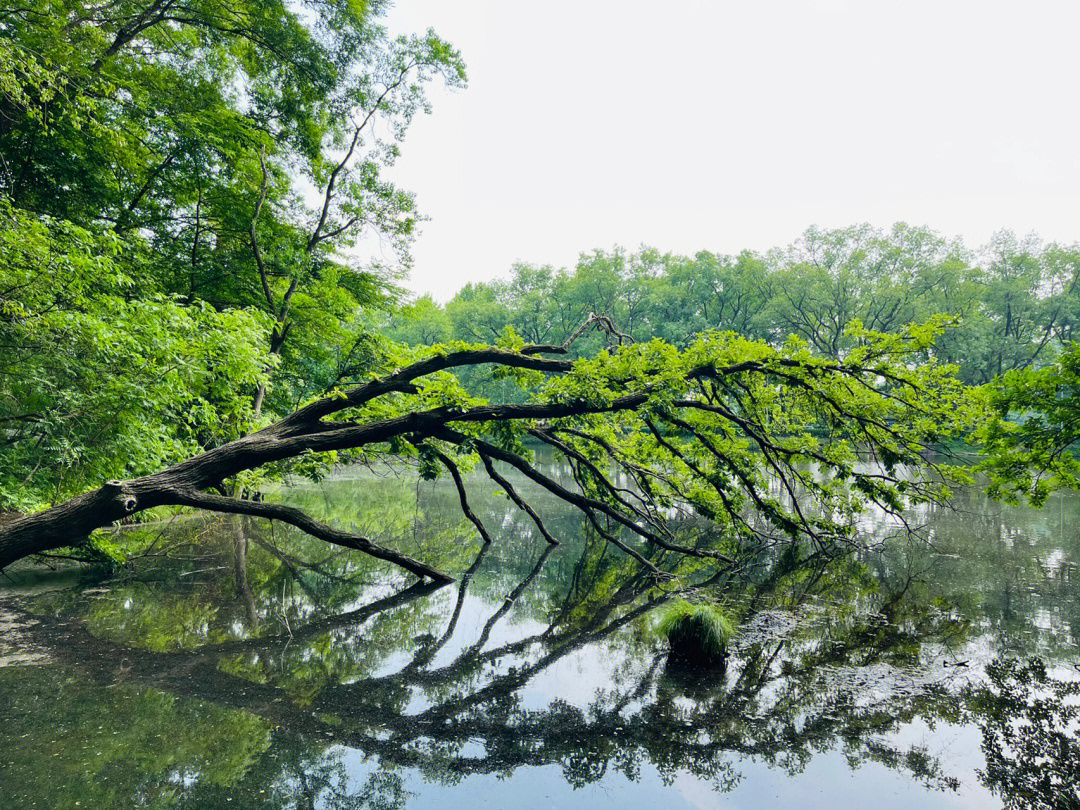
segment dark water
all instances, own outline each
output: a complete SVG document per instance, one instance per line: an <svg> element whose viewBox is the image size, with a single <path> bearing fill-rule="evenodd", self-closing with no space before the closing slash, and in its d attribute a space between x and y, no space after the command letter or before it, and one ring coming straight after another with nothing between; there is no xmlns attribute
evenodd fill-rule
<svg viewBox="0 0 1080 810"><path fill-rule="evenodd" d="M496 537L486 549L462 517L451 486L359 472L279 496L455 573L459 582L440 589L412 585L394 570L262 521L188 518L123 532L129 544L150 552L129 570L105 580L62 572L21 576L0 586L0 808L419 808L917 808L1080 808L1076 681L1080 662L1080 498L1061 495L1042 510L1001 508L974 491L959 494L957 509L914 513L933 545L892 538L872 553L827 561L764 553L738 577L718 577L700 561L662 561L675 578L658 585L631 560L588 532L579 515L533 491L538 508L563 544L553 548L482 477L471 480L474 506ZM670 664L654 627L670 593L704 584L741 623L726 672L689 672ZM895 528L871 516L866 530L885 538Z"/></svg>

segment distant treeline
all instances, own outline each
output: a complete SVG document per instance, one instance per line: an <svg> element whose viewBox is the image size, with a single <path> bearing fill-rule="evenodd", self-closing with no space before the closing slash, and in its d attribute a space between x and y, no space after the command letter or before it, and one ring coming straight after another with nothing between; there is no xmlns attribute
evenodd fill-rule
<svg viewBox="0 0 1080 810"><path fill-rule="evenodd" d="M401 309L384 326L387 336L416 345L448 341L493 342L510 326L529 343L561 343L593 312L606 314L637 341L659 337L682 347L700 331L719 328L779 344L795 334L822 355L841 357L849 344L848 325L857 320L870 330L889 332L939 313L957 315L957 323L937 343L938 358L958 364L962 380L979 385L1006 371L1049 363L1075 336L1080 317L1080 246L1060 246L1003 232L980 250L970 250L958 241L944 239L931 230L899 224L886 232L865 225L838 230L809 229L794 245L762 254L748 251L735 256L701 252L691 258L651 250L584 253L573 270L517 263L508 280L468 284L443 307L426 296ZM573 344L574 356L592 354L604 339L599 333Z"/></svg>

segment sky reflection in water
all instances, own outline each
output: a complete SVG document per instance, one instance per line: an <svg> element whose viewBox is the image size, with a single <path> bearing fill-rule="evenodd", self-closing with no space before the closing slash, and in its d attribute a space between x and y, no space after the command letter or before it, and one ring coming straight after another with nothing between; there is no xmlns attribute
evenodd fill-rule
<svg viewBox="0 0 1080 810"><path fill-rule="evenodd" d="M917 516L931 531L934 547L899 539L855 559L809 562L763 553L744 580L723 582L725 603L743 622L726 672L706 676L671 666L652 628L665 597L630 559L587 533L579 515L539 492L528 493L562 545L553 548L481 477L472 480L474 506L497 536L486 550L461 516L451 486L359 472L281 495L321 517L389 542L460 577L449 587L413 586L387 568L262 521L184 519L127 533L155 553L106 583L25 575L0 589L0 806L7 807L313 807L326 808L807 807L999 807L1008 795L1020 807L1075 808L1080 798L1063 787L1080 780L1074 695L1080 603L1076 597L1080 498L1061 495L1042 511L1002 508L975 492L960 493L956 512L936 510ZM713 573L700 560L681 563L669 591L707 581ZM1027 700L1046 697L1047 716L1029 716ZM1030 752L1055 750L1062 755L1040 763ZM1046 660L1049 680L1028 660ZM1006 755L986 761L983 746ZM892 528L868 522L883 536Z"/></svg>

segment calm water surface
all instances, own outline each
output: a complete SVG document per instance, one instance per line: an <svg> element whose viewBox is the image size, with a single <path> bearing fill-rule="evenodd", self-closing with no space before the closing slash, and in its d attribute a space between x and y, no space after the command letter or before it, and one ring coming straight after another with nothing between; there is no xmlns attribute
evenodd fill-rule
<svg viewBox="0 0 1080 810"><path fill-rule="evenodd" d="M1041 511L993 505L976 491L961 493L954 511L934 509L914 513L933 545L889 537L896 527L870 516L865 528L883 539L880 549L848 559L818 560L764 552L739 577L719 576L700 561L663 561L675 578L658 586L632 560L588 533L579 514L523 485L562 544L551 548L484 477L471 479L473 505L497 538L486 548L461 516L452 485L360 471L275 496L452 571L459 581L443 588L418 586L388 567L314 541L287 527L239 518L183 518L122 533L150 554L110 579L69 572L23 573L0 584L0 808L586 808L916 808L1080 808L1076 680L1080 675L1080 497L1060 495ZM670 593L704 584L740 621L739 633L725 672L687 672L669 664L654 627Z"/></svg>

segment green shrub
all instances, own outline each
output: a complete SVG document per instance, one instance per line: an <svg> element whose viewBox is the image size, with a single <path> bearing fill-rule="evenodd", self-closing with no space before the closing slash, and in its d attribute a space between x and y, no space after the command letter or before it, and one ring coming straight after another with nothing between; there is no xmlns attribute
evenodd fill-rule
<svg viewBox="0 0 1080 810"><path fill-rule="evenodd" d="M665 610L657 628L658 633L668 640L672 657L689 663L713 665L724 661L730 640L734 633L733 623L721 607L716 604L679 599L672 602Z"/></svg>

